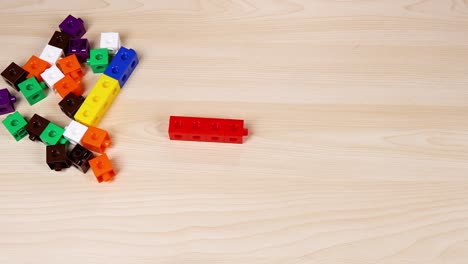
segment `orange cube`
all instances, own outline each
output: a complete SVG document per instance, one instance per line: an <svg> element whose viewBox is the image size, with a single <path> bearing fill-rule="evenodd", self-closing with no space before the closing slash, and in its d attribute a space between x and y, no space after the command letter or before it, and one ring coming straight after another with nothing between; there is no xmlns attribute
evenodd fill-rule
<svg viewBox="0 0 468 264"><path fill-rule="evenodd" d="M66 76L57 82L54 86L54 88L57 92L62 98L69 94L70 92L77 96L81 96L83 94L83 90L81 87L81 82L79 83L77 82L72 78L68 75L66 75Z"/></svg>
<svg viewBox="0 0 468 264"><path fill-rule="evenodd" d="M82 143L84 147L92 151L100 153L104 153L106 148L110 146L111 144L111 140L108 134L105 130L94 127L89 127L82 139Z"/></svg>
<svg viewBox="0 0 468 264"><path fill-rule="evenodd" d="M75 54L73 54L68 56L57 61L57 64L63 73L63 74L68 75L76 81L81 80L81 79L84 75L84 73L78 60Z"/></svg>
<svg viewBox="0 0 468 264"><path fill-rule="evenodd" d="M107 182L111 181L116 174L112 164L107 155L108 154L104 154L100 156L89 160L89 164L98 182L100 183L104 181Z"/></svg>
<svg viewBox="0 0 468 264"><path fill-rule="evenodd" d="M41 74L47 69L51 66L48 62L43 60L38 57L33 55L26 63L23 67L24 70L28 72L27 78L34 77L40 82L43 81Z"/></svg>

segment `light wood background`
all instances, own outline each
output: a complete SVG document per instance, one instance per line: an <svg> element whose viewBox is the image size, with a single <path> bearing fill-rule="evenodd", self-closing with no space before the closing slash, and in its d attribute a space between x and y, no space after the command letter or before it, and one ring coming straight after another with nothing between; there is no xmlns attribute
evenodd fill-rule
<svg viewBox="0 0 468 264"><path fill-rule="evenodd" d="M468 2L464 0L295 0L37 1L0 1L0 63L2 69L12 61L22 64L33 54L38 55L65 16L71 13L85 20L92 45L96 46L101 31L119 31L124 45L138 50L142 61L101 123L112 135L114 145L108 152L118 171L115 182L99 185L90 171L86 176L72 168L60 173L50 171L45 162L45 146L25 139L17 144L2 126L0 130L0 263L204 263L285 263L407 264L468 263ZM167 131L169 115L237 118L244 119L252 134L243 145L168 141ZM59 96L49 92L47 99L31 108L19 93L18 110L29 118L36 112L64 127L70 121L58 109ZM88 68L86 87L90 88L97 78Z"/></svg>

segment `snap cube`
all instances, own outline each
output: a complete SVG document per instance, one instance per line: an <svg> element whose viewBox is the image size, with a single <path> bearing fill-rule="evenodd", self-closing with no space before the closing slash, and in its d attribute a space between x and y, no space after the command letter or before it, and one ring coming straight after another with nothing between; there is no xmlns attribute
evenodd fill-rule
<svg viewBox="0 0 468 264"><path fill-rule="evenodd" d="M59 103L59 106L63 113L69 117L69 118L74 119L74 116L83 103L85 99L83 96L77 96L72 93L70 93L64 97Z"/></svg>
<svg viewBox="0 0 468 264"><path fill-rule="evenodd" d="M139 62L137 54L133 49L128 49L122 46L109 64L108 68L104 72L104 74L119 81L120 88L123 88L128 79L138 64Z"/></svg>
<svg viewBox="0 0 468 264"><path fill-rule="evenodd" d="M64 97L70 93L72 93L78 96L80 96L83 94L83 90L81 86L81 82L78 82L68 75L64 75L66 76L64 77L56 83L55 82L54 88L57 93L63 98Z"/></svg>
<svg viewBox="0 0 468 264"><path fill-rule="evenodd" d="M32 77L28 79L19 84L20 91L26 99L30 105L33 105L37 103L46 97L46 94L44 90L45 86L44 82L38 82L35 77Z"/></svg>
<svg viewBox="0 0 468 264"><path fill-rule="evenodd" d="M52 46L47 44L43 50L39 58L47 62L52 65L56 64L56 63L64 54L62 49Z"/></svg>
<svg viewBox="0 0 468 264"><path fill-rule="evenodd" d="M67 52L68 48L69 41L71 38L71 36L65 32L55 31L48 44L55 47L60 48L63 52Z"/></svg>
<svg viewBox="0 0 468 264"><path fill-rule="evenodd" d="M15 111L14 107L14 103L16 103L16 97L10 94L9 90L6 88L2 89L0 89L0 115L2 115L13 112Z"/></svg>
<svg viewBox="0 0 468 264"><path fill-rule="evenodd" d="M121 45L120 37L118 32L103 32L102 34L101 32L100 43L100 48L104 48L108 50L111 55L115 55L119 49Z"/></svg>
<svg viewBox="0 0 468 264"><path fill-rule="evenodd" d="M88 127L80 123L75 121L71 121L69 125L65 127L65 131L63 135L70 143L75 144L79 144L81 141L84 135L88 129Z"/></svg>
<svg viewBox="0 0 468 264"><path fill-rule="evenodd" d="M109 63L109 53L107 49L106 48L102 48L100 49L91 49L90 52L90 56L88 60L87 59L87 64L91 67L94 73L103 73L107 67Z"/></svg>
<svg viewBox="0 0 468 264"><path fill-rule="evenodd" d="M32 141L36 141L37 140L41 141L40 136L50 122L50 121L41 116L37 114L34 114L33 116L28 122L25 128L29 135L29 139Z"/></svg>
<svg viewBox="0 0 468 264"><path fill-rule="evenodd" d="M43 73L42 72L41 76L48 87L54 90L54 85L63 78L65 77L65 76L56 65L53 65Z"/></svg>
<svg viewBox="0 0 468 264"><path fill-rule="evenodd" d="M2 122L5 127L14 138L17 142L18 141L24 138L27 134L25 127L27 125L27 121L24 118L19 112L15 112L9 115L8 115L6 119L2 121Z"/></svg>
<svg viewBox="0 0 468 264"><path fill-rule="evenodd" d="M26 63L23 67L23 69L30 73L27 76L27 78L35 77L39 82L43 81L41 76L40 76L44 71L50 67L50 65L48 62L41 59L36 56L33 55Z"/></svg>
<svg viewBox="0 0 468 264"><path fill-rule="evenodd" d="M98 182L100 183L104 181L106 182L110 181L114 178L116 174L112 164L107 155L108 154L104 154L102 155L94 158L90 160L89 161L90 166Z"/></svg>
<svg viewBox="0 0 468 264"><path fill-rule="evenodd" d="M69 55L75 54L77 58L80 62L85 62L89 58L89 54L90 46L88 39L73 39L69 41L68 54Z"/></svg>
<svg viewBox="0 0 468 264"><path fill-rule="evenodd" d="M86 30L84 26L84 21L80 18L76 18L72 15L68 15L64 20L59 26L59 27L61 31L66 33L72 37L75 38L81 38L86 32Z"/></svg>
<svg viewBox="0 0 468 264"><path fill-rule="evenodd" d="M68 56L57 61L57 65L64 75L68 75L74 79L76 81L80 81L81 79L84 75L84 73L78 60L75 54L73 54Z"/></svg>
<svg viewBox="0 0 468 264"><path fill-rule="evenodd" d="M90 168L89 161L94 158L94 154L90 151L82 146L78 144L77 144L68 155L70 160L71 160L73 166L80 170L81 172L86 173L89 169Z"/></svg>
<svg viewBox="0 0 468 264"><path fill-rule="evenodd" d="M168 133L171 140L201 141L208 142L236 143L239 144L243 144L243 136L248 136L248 129L244 128L244 120L228 119L207 118L193 117L170 116L169 127Z"/></svg>
<svg viewBox="0 0 468 264"><path fill-rule="evenodd" d="M66 144L68 141L63 137L64 129L51 122L50 122L43 131L40 136L41 141L45 144L48 145Z"/></svg>
<svg viewBox="0 0 468 264"><path fill-rule="evenodd" d="M19 89L18 84L22 82L26 79L26 78L28 74L29 73L15 63L13 61L1 74L2 78L4 79L7 84L18 91L19 91Z"/></svg>
<svg viewBox="0 0 468 264"><path fill-rule="evenodd" d="M60 144L56 145L50 145L46 147L46 162L51 170L60 171L63 169L68 168L70 167L72 163L68 157L67 154L66 145L64 144Z"/></svg>
<svg viewBox="0 0 468 264"><path fill-rule="evenodd" d="M97 126L100 122L104 115L112 104L115 98L120 91L120 87L118 81L110 77L105 75L101 75L97 82L91 91L86 98L83 104L80 108L75 115L75 120L76 120L88 126Z"/></svg>
<svg viewBox="0 0 468 264"><path fill-rule="evenodd" d="M81 141L83 146L88 149L92 151L100 153L104 153L106 149L106 148L110 147L111 143L111 140L106 130L94 127L88 127L88 129L83 137Z"/></svg>

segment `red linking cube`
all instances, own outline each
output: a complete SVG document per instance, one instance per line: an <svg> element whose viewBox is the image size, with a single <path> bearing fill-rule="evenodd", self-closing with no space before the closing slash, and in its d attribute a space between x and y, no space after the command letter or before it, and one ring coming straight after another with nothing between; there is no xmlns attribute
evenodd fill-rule
<svg viewBox="0 0 468 264"><path fill-rule="evenodd" d="M208 118L192 117L170 116L169 133L170 140L200 141L205 142L213 142L230 143L243 144L243 136L248 136L248 129L244 127L244 120L226 119Z"/></svg>

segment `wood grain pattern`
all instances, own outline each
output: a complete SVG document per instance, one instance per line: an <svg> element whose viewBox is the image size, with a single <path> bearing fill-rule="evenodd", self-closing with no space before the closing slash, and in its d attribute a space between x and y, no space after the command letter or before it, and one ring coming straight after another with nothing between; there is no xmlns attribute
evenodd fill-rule
<svg viewBox="0 0 468 264"><path fill-rule="evenodd" d="M101 31L119 31L126 46L136 49L141 57L141 63L101 123L112 134L115 144L108 152L120 172L112 184L98 184L90 173L83 175L72 169L59 173L49 171L45 163L45 147L26 140L15 143L5 129L0 129L0 263L247 263L446 264L466 263L468 255L468 2L464 0L372 0L368 1L288 0L64 1L24 1L1 1L0 18L0 66L15 61L20 64L41 51L60 22L69 12L87 21L87 36L95 46ZM244 145L235 145L169 141L166 133L169 115L209 116L245 119L252 134ZM64 127L68 121L57 106L59 97L50 92L46 100L32 107L22 98L17 109L27 117L37 112ZM89 89L99 76L88 73L85 83Z"/></svg>

